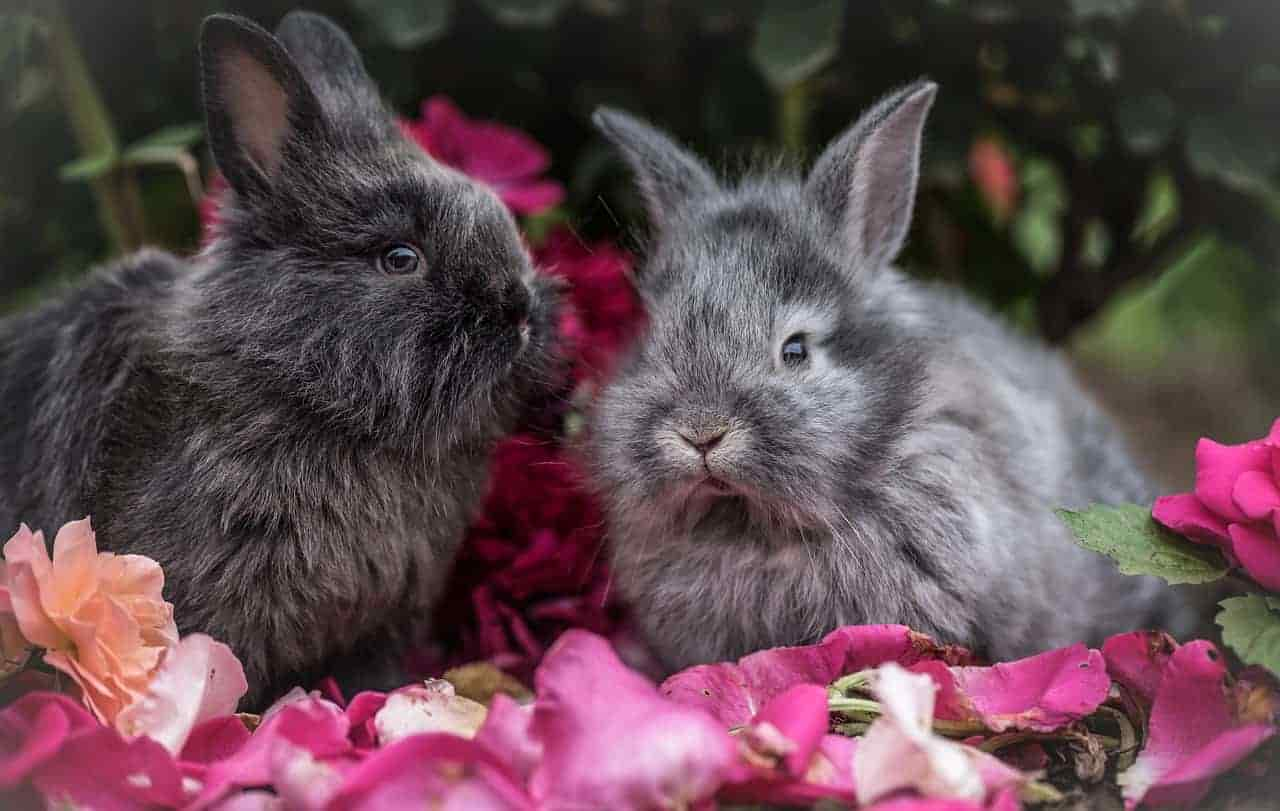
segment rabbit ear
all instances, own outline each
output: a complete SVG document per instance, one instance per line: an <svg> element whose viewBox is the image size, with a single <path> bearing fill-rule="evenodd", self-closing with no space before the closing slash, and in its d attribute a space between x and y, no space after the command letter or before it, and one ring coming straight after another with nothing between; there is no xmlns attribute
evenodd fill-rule
<svg viewBox="0 0 1280 811"><path fill-rule="evenodd" d="M276 36L292 57L316 94L331 121L351 122L354 126L364 122L381 130L389 126L389 118L381 102L377 87L367 73L361 55L346 32L324 15L306 11L294 11L286 14L277 27Z"/></svg>
<svg viewBox="0 0 1280 811"><path fill-rule="evenodd" d="M200 49L204 102L210 145L217 165L237 192L246 195L268 193L283 164L287 145L292 140L311 140L324 129L323 115L316 97L286 50L272 35L253 22L235 15L208 16L202 25Z"/></svg>
<svg viewBox="0 0 1280 811"><path fill-rule="evenodd" d="M680 146L667 135L635 117L618 110L603 107L596 110L592 118L595 127L619 149L634 173L646 201L652 223L660 228L673 212L693 198L715 192L717 183L710 169L698 158Z"/></svg>
<svg viewBox="0 0 1280 811"><path fill-rule="evenodd" d="M860 267L876 270L893 261L900 251L909 229L917 185L923 125L938 88L931 81L919 81L882 98L848 130L827 148L815 164L806 183L806 190L817 204L837 221Z"/></svg>

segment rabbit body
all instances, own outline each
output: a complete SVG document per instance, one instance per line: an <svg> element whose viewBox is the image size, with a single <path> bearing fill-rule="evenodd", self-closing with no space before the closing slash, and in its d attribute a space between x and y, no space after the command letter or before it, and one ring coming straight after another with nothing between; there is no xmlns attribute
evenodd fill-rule
<svg viewBox="0 0 1280 811"><path fill-rule="evenodd" d="M230 645L244 664L252 689L244 705L257 708L284 689L333 673L350 686L391 686L400 645L423 629L484 485L490 448L552 375L553 292L536 279L511 217L493 194L434 162L400 135L345 35L322 17L299 12L284 19L277 38L238 17L211 17L202 34L206 101L213 152L232 187L214 244L191 261L148 250L96 272L84 285L36 310L0 323L0 525L54 528L91 514L101 549L147 555L162 565L180 631L203 631Z"/></svg>
<svg viewBox="0 0 1280 811"><path fill-rule="evenodd" d="M670 669L739 657L757 649L814 642L844 624L900 623L1002 660L1149 624L1182 630L1192 618L1171 591L1152 579L1122 577L1108 560L1075 546L1053 508L1148 499L1151 491L1114 430L1055 353L1011 331L957 292L909 279L889 266L905 236L915 187L920 133L935 88L921 83L885 99L822 156L807 179L771 170L726 189L701 162L643 123L619 112L599 112L596 123L624 151L648 200L656 229L639 283L649 309L648 331L597 400L587 448L607 507L614 576L650 643Z"/></svg>

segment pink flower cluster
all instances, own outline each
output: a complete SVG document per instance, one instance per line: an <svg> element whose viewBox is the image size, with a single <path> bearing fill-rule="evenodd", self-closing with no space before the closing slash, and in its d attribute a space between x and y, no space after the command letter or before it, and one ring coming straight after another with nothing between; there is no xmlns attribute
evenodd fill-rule
<svg viewBox="0 0 1280 811"><path fill-rule="evenodd" d="M1235 765L1275 732L1276 695L1269 688L1230 679L1220 654L1205 641L1178 647L1160 634L1128 634L1110 639L1100 653L1077 646L994 667L949 664L969 660L962 650L940 646L900 625L842 628L814 646L762 651L737 662L691 668L658 687L623 664L605 639L584 630L569 630L551 647L536 672L531 706L498 694L487 708L454 694L446 682L430 682L386 694L363 692L347 703L297 691L270 708L253 731L237 716L184 713L160 738L100 725L81 705L60 694L32 692L0 711L0 804L10 808L45 800L98 808L164 807L238 809L385 809L429 806L484 809L608 809L714 808L719 801L809 805L823 799L879 809L1015 810L1031 776L968 744L941 738L930 727L947 718L969 718L989 730L1057 731L1078 722L1109 698L1113 678L1151 719L1144 749L1120 779L1128 804L1190 803L1205 795L1212 778ZM831 681L851 673L867 677L881 714L861 739L830 733Z"/></svg>
<svg viewBox="0 0 1280 811"><path fill-rule="evenodd" d="M1171 529L1196 541L1218 547L1233 564L1241 566L1252 578L1267 589L1280 592L1280 420L1276 420L1267 437L1239 445L1223 445L1206 438L1200 440L1196 449L1196 480L1193 492L1162 497L1157 500L1153 509L1153 518Z"/></svg>

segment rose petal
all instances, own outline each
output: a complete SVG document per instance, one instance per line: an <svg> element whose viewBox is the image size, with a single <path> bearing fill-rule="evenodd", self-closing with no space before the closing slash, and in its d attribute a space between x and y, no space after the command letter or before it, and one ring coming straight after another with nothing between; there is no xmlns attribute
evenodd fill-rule
<svg viewBox="0 0 1280 811"><path fill-rule="evenodd" d="M1224 685L1227 670L1222 656L1210 642L1197 641L1184 644L1172 654L1151 711L1146 744L1133 765L1118 777L1127 808L1133 809L1150 794L1193 806L1207 792L1213 778L1231 768L1265 739L1274 734L1274 728L1265 724L1239 724Z"/></svg>
<svg viewBox="0 0 1280 811"><path fill-rule="evenodd" d="M826 687L803 683L793 687L771 700L754 719L745 734L749 738L766 726L778 736L769 735L770 739L779 740L784 744L783 750L771 753L782 758L787 771L793 776L802 775L808 768L811 757L827 732L829 721Z"/></svg>
<svg viewBox="0 0 1280 811"><path fill-rule="evenodd" d="M867 804L900 791L913 790L928 796L938 796L977 801L993 793L1025 781L1025 777L988 754L933 734L931 730L936 686L930 675L910 673L893 662L878 668L871 687L882 706L882 716L873 723L854 751L854 781L859 803Z"/></svg>
<svg viewBox="0 0 1280 811"><path fill-rule="evenodd" d="M750 654L736 663L695 666L666 679L661 688L663 694L680 703L705 709L713 714L729 728L746 724L766 702L797 683L827 684L839 677L893 661L906 667L927 659L944 659L950 664L961 664L971 660L968 652L960 648L939 645L927 637L900 625L850 626L835 630L816 645L778 648Z"/></svg>
<svg viewBox="0 0 1280 811"><path fill-rule="evenodd" d="M35 769L58 753L69 735L97 727L97 722L82 706L67 696L53 693L38 692L25 695L0 711L0 789L10 789L27 779Z"/></svg>
<svg viewBox="0 0 1280 811"><path fill-rule="evenodd" d="M1107 672L1112 679L1126 687L1148 707L1154 699L1171 657L1178 645L1167 633L1156 631L1140 631L1112 636L1104 642L1102 650Z"/></svg>
<svg viewBox="0 0 1280 811"><path fill-rule="evenodd" d="M472 739L485 719L486 707L473 700L455 695L451 684L441 680L433 680L428 686L413 685L398 689L388 695L384 705L375 715L374 724L380 744L385 745L412 735L427 733L445 733Z"/></svg>
<svg viewBox="0 0 1280 811"><path fill-rule="evenodd" d="M127 742L114 728L98 727L68 737L56 756L42 764L32 777L33 784L47 798L74 806L109 811L161 806L172 807L184 805L187 799L180 774L172 757L162 746L148 738L138 738Z"/></svg>
<svg viewBox="0 0 1280 811"><path fill-rule="evenodd" d="M179 756L179 762L185 766L195 764L205 765L230 758L246 744L252 735L238 716L227 716L206 720L195 727L190 734Z"/></svg>
<svg viewBox="0 0 1280 811"><path fill-rule="evenodd" d="M1274 591L1280 591L1280 537L1248 525L1232 524L1229 529L1235 551L1241 565L1252 578L1265 588Z"/></svg>
<svg viewBox="0 0 1280 811"><path fill-rule="evenodd" d="M1230 555L1230 543L1226 520L1207 509L1193 493L1157 497L1152 510L1153 518L1171 530L1199 542L1206 543L1219 547Z"/></svg>
<svg viewBox="0 0 1280 811"><path fill-rule="evenodd" d="M1233 501L1250 520L1257 521L1269 520L1277 509L1280 509L1280 487L1269 469L1265 472L1259 471L1249 471L1243 474L1237 479L1232 492Z"/></svg>
<svg viewBox="0 0 1280 811"><path fill-rule="evenodd" d="M1207 509L1231 522L1243 522L1248 520L1247 516L1238 508L1232 496L1237 481L1242 474L1251 471L1271 472L1271 450L1264 441L1259 440L1238 445L1223 445L1208 439L1200 439L1196 449L1196 476L1195 495Z"/></svg>
<svg viewBox="0 0 1280 811"><path fill-rule="evenodd" d="M191 634L168 652L143 697L120 713L116 719L116 727L127 736L145 735L160 743L173 754L180 752L194 727L208 719L234 714L241 697L247 692L247 683L241 664L229 647L203 634Z"/></svg>
<svg viewBox="0 0 1280 811"><path fill-rule="evenodd" d="M396 811L400 809L428 807L461 811L472 809L479 811L532 811L532 804L517 783L494 756L476 742L450 735L426 734L403 739L375 752L348 772L342 785L329 802L327 811Z"/></svg>
<svg viewBox="0 0 1280 811"><path fill-rule="evenodd" d="M952 669L958 691L968 700L977 718L993 731L1001 732L1012 728L1051 733L1092 713L1106 698L1111 684L1101 653L1077 644L1013 662L997 664L991 667L961 667Z"/></svg>
<svg viewBox="0 0 1280 811"><path fill-rule="evenodd" d="M548 809L586 808L643 809L691 805L710 796L720 784L736 758L736 744L713 718L699 710L664 700L648 681L624 667L605 640L586 631L569 630L556 642L538 669L535 679L537 698L531 732L544 746L544 756L529 782L532 795Z"/></svg>
<svg viewBox="0 0 1280 811"><path fill-rule="evenodd" d="M533 718L533 708L529 705L520 705L506 695L496 693L489 706L487 716L474 739L503 761L511 771L522 779L528 779L542 758L542 744L531 735L531 726Z"/></svg>
<svg viewBox="0 0 1280 811"><path fill-rule="evenodd" d="M269 755L277 740L284 740L322 758L345 754L354 748L348 738L349 724L342 710L327 700L308 697L288 704L263 721L247 742L229 758L210 765L205 773L204 784L191 809L207 808L236 788L250 788L266 786L271 782L271 767Z"/></svg>
<svg viewBox="0 0 1280 811"><path fill-rule="evenodd" d="M827 798L849 805L856 804L852 766L858 739L832 734L823 737L803 774L795 778L778 775L760 775L754 771L749 772L750 777L723 788L716 798L731 803L794 806L811 806Z"/></svg>

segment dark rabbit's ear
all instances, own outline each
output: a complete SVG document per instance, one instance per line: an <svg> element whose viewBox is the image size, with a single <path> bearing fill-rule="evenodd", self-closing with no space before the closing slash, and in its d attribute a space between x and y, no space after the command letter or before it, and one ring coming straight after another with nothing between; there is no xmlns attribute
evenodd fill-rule
<svg viewBox="0 0 1280 811"><path fill-rule="evenodd" d="M324 126L323 114L315 96L290 55L276 38L253 22L237 16L220 14L206 18L201 30L200 51L204 101L211 150L219 168L239 194L249 196L268 192L280 170L290 141L311 141Z"/></svg>
<svg viewBox="0 0 1280 811"><path fill-rule="evenodd" d="M349 122L353 125L364 122L381 130L390 127L390 119L383 106L376 86L366 71L361 55L346 32L325 16L307 11L294 11L287 14L277 26L276 36L285 47L316 94L331 121Z"/></svg>
<svg viewBox="0 0 1280 811"><path fill-rule="evenodd" d="M875 270L895 260L909 231L917 184L923 126L938 87L933 82L919 81L884 97L823 152L811 172L805 188L817 205L836 219L860 268Z"/></svg>
<svg viewBox="0 0 1280 811"><path fill-rule="evenodd" d="M679 145L667 135L648 124L622 111L601 106L594 113L592 119L597 129L619 149L634 173L646 201L650 218L655 227L662 227L673 211L683 206L690 200L716 191L717 183L712 172L702 161Z"/></svg>

